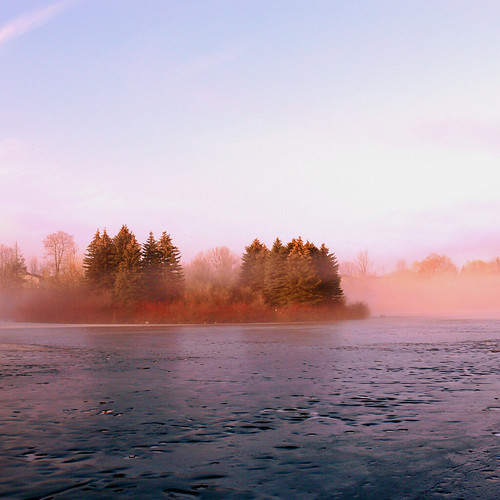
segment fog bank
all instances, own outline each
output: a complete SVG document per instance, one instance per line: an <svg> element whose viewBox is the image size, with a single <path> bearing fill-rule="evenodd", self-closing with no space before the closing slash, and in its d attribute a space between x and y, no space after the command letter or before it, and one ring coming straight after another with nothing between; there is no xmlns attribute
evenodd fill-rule
<svg viewBox="0 0 500 500"><path fill-rule="evenodd" d="M343 277L342 284L346 297L352 301L365 301L374 315L406 314L411 315L417 314L430 315L439 314L475 317L500 317L500 275L496 274L485 275L460 273L425 276L412 273L402 273L385 276L355 277Z"/></svg>

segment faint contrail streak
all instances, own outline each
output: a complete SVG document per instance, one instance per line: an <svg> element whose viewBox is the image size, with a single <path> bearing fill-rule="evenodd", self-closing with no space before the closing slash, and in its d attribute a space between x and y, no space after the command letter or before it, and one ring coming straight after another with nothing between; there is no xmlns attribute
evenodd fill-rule
<svg viewBox="0 0 500 500"><path fill-rule="evenodd" d="M59 12L68 6L73 1L63 0L48 7L39 9L23 15L12 21L0 27L0 47L9 41L18 37L46 23L51 19Z"/></svg>

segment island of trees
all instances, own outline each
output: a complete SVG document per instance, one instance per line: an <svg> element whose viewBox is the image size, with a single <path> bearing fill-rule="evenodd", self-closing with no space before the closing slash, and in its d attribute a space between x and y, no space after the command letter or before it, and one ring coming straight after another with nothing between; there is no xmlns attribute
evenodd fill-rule
<svg viewBox="0 0 500 500"><path fill-rule="evenodd" d="M459 267L448 256L435 253L409 264L400 259L391 271L377 271L366 250L359 252L354 261L338 261L325 245L317 246L298 237L285 244L277 238L269 248L257 238L247 246L242 256L234 254L226 247L219 247L200 253L189 263L181 265L181 255L168 233L164 232L157 238L152 234L141 244L126 225L115 236L109 236L106 230L97 231L81 258L71 235L61 231L50 234L44 239L45 259L31 258L26 261L17 245L9 246L0 244L0 317L22 321L110 323L126 322L174 323L257 322L327 320L341 318L359 318L368 316L367 303L375 314L416 314L441 312L497 314L499 310L498 291L500 287L500 256L489 260L473 259ZM354 302L348 305L345 296Z"/></svg>
<svg viewBox="0 0 500 500"><path fill-rule="evenodd" d="M247 246L241 258L235 255L226 247L219 247L199 255L187 266L181 266L181 253L166 231L157 239L152 232L142 245L125 224L115 236L109 236L106 230L97 230L80 264L72 236L60 231L47 236L44 242L46 266L42 271L35 260L27 265L17 247L0 246L0 289L2 294L3 314L17 320L55 322L128 322L151 323L195 323L326 320L367 317L368 309L364 303L347 304L342 289L337 259L323 243L320 247L299 237L284 244L277 238L270 249L257 238Z"/></svg>

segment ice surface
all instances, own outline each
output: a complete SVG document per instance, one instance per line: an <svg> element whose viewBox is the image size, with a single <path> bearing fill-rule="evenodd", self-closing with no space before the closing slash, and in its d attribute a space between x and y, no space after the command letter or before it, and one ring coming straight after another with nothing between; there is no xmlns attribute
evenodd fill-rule
<svg viewBox="0 0 500 500"><path fill-rule="evenodd" d="M92 327L5 325L0 326L0 496L19 498L97 498L108 497L143 498L445 498L496 498L499 489L498 460L500 453L500 323L492 320L463 320L411 318L378 318L369 320L322 325L287 325L184 327Z"/></svg>

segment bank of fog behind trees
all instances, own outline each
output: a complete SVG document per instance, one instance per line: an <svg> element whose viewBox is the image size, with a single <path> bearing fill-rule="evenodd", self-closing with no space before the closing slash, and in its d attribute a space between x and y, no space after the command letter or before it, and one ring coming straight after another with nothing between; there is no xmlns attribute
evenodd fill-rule
<svg viewBox="0 0 500 500"><path fill-rule="evenodd" d="M368 314L364 305L346 306L336 259L324 244L319 247L298 237L284 245L277 238L270 250L257 239L247 246L242 257L235 255L226 247L220 247L198 254L185 268L180 264L181 253L165 231L157 240L152 232L142 245L125 224L115 236L111 236L105 231L97 230L85 253L81 266L75 266L75 247L69 234L59 232L72 244L63 248L58 245L45 245L47 251L46 258L51 267L43 271L36 282L18 281L18 289L22 288L14 315L18 320L78 322L84 321L195 322L278 321L328 319L335 317L362 317Z"/></svg>

